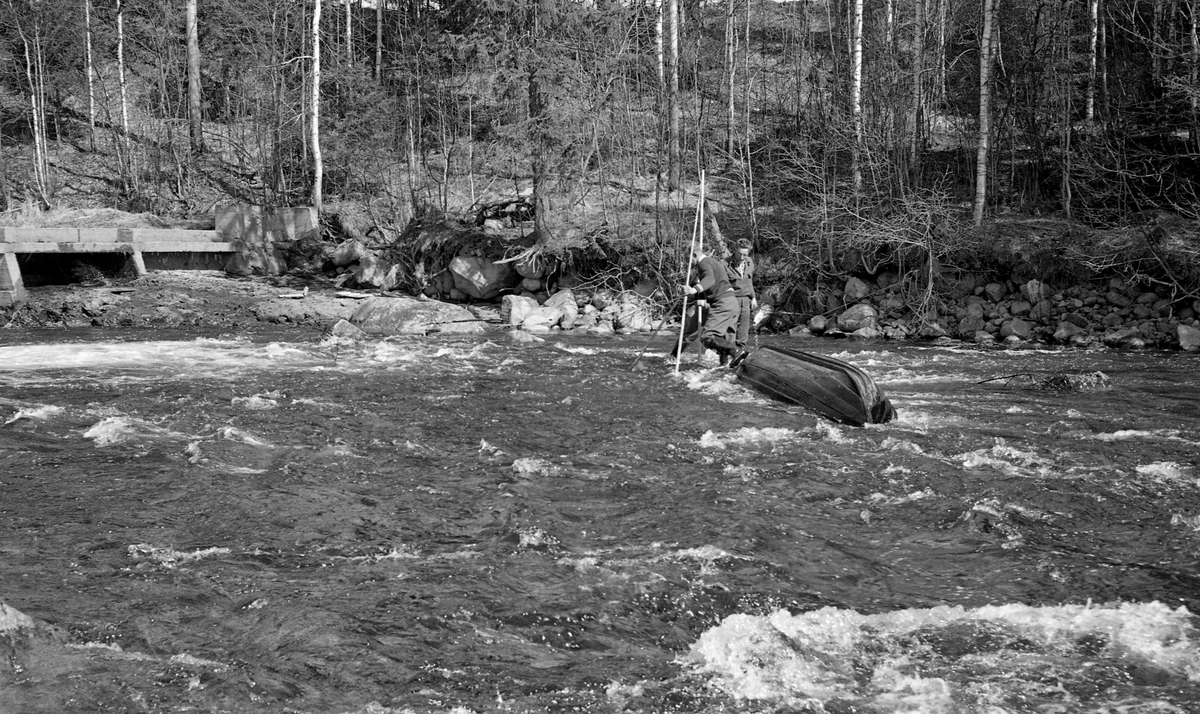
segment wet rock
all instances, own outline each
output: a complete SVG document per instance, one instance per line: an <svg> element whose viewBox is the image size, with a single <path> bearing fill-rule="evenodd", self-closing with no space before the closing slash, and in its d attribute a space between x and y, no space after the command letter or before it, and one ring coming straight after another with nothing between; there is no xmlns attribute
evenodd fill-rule
<svg viewBox="0 0 1200 714"><path fill-rule="evenodd" d="M386 291L392 290L398 283L399 266L394 264L388 264L373 253L367 253L351 271L357 286L377 288Z"/></svg>
<svg viewBox="0 0 1200 714"><path fill-rule="evenodd" d="M323 333L321 343L325 345L340 344L353 344L365 340L368 336L363 330L345 319L339 319L327 328Z"/></svg>
<svg viewBox="0 0 1200 714"><path fill-rule="evenodd" d="M1021 286L1020 291L1025 300L1032 304L1036 304L1046 298L1048 292L1043 282L1033 279L1028 281Z"/></svg>
<svg viewBox="0 0 1200 714"><path fill-rule="evenodd" d="M1007 294L1007 288L1002 284L993 282L984 286L983 293L992 303L998 303L1002 301Z"/></svg>
<svg viewBox="0 0 1200 714"><path fill-rule="evenodd" d="M1061 344L1081 345L1088 343L1087 332L1084 328L1065 320L1060 322L1056 330L1053 335L1053 340Z"/></svg>
<svg viewBox="0 0 1200 714"><path fill-rule="evenodd" d="M878 339L883 333L873 324L853 331L849 335L851 339L862 340L869 340Z"/></svg>
<svg viewBox="0 0 1200 714"><path fill-rule="evenodd" d="M921 328L919 334L922 338L931 339L936 339L943 338L948 336L948 331L940 322L932 321L924 324Z"/></svg>
<svg viewBox="0 0 1200 714"><path fill-rule="evenodd" d="M877 277L875 282L879 289L887 289L899 283L900 279L899 275L893 271L885 271Z"/></svg>
<svg viewBox="0 0 1200 714"><path fill-rule="evenodd" d="M1029 313L1029 317L1034 320L1042 320L1049 319L1053 312L1053 305L1051 301L1047 299L1043 299L1034 304Z"/></svg>
<svg viewBox="0 0 1200 714"><path fill-rule="evenodd" d="M889 294L880 298L877 302L879 312L883 314L897 313L903 310L904 306L904 302L894 295Z"/></svg>
<svg viewBox="0 0 1200 714"><path fill-rule="evenodd" d="M809 321L807 327L810 332L815 335L822 335L828 328L828 319L822 315L814 315Z"/></svg>
<svg viewBox="0 0 1200 714"><path fill-rule="evenodd" d="M501 319L513 326L522 324L529 313L538 307L537 302L533 299L525 296L507 295L502 298L500 312Z"/></svg>
<svg viewBox="0 0 1200 714"><path fill-rule="evenodd" d="M1118 312L1111 312L1106 314L1101 320L1101 324L1106 328L1118 328L1124 324L1124 319Z"/></svg>
<svg viewBox="0 0 1200 714"><path fill-rule="evenodd" d="M348 320L369 334L395 335L408 334L426 334L431 331L446 333L479 333L485 331L484 323L463 307L433 300L421 300L398 297L393 298L373 297L362 302Z"/></svg>
<svg viewBox="0 0 1200 714"><path fill-rule="evenodd" d="M532 332L539 332L548 331L554 327L558 326L562 319L563 315L560 309L552 307L538 306L527 312L521 323L522 329Z"/></svg>
<svg viewBox="0 0 1200 714"><path fill-rule="evenodd" d="M1064 322L1070 323L1078 327L1085 328L1089 326L1088 320L1079 314L1072 312L1062 314L1061 320Z"/></svg>
<svg viewBox="0 0 1200 714"><path fill-rule="evenodd" d="M870 287L860 279L855 277L851 277L846 282L843 293L844 300L848 303L854 303L867 297L871 292Z"/></svg>
<svg viewBox="0 0 1200 714"><path fill-rule="evenodd" d="M457 256L450 262L449 269L453 276L455 288L472 297L484 300L494 298L503 290L514 286L519 280L519 276L508 263L495 263L489 259L477 256Z"/></svg>
<svg viewBox="0 0 1200 714"><path fill-rule="evenodd" d="M1141 342L1141 335L1139 330L1135 328L1124 328L1115 331L1106 333L1102 338L1102 341L1106 346L1119 348L1124 347L1129 347L1133 341Z"/></svg>
<svg viewBox="0 0 1200 714"><path fill-rule="evenodd" d="M647 331L652 329L653 319L650 303L643 297L631 291L622 292L616 306L613 322L614 329L629 331Z"/></svg>
<svg viewBox="0 0 1200 714"><path fill-rule="evenodd" d="M897 320L892 322L886 323L882 326L882 334L886 339L899 340L907 339L911 334L908 325L902 320Z"/></svg>
<svg viewBox="0 0 1200 714"><path fill-rule="evenodd" d="M958 322L956 330L958 336L964 339L971 339L981 332L986 332L987 321L981 316L973 316L969 315Z"/></svg>
<svg viewBox="0 0 1200 714"><path fill-rule="evenodd" d="M1029 322L1018 318L1012 318L1002 324L999 333L1002 338L1015 337L1020 340L1026 340L1030 337L1032 326Z"/></svg>
<svg viewBox="0 0 1200 714"><path fill-rule="evenodd" d="M1128 307L1132 304L1132 300L1114 291L1110 291L1105 295L1105 299L1112 305L1123 308Z"/></svg>
<svg viewBox="0 0 1200 714"><path fill-rule="evenodd" d="M876 328L878 321L878 314L874 307L866 303L861 303L852 306L837 317L837 328L845 332L853 332L866 328Z"/></svg>
<svg viewBox="0 0 1200 714"><path fill-rule="evenodd" d="M330 257L330 262L337 267L346 267L358 262L370 252L360 241L351 239L343 242L333 251Z"/></svg>
<svg viewBox="0 0 1200 714"><path fill-rule="evenodd" d="M610 290L598 290L593 294L590 302L597 309L602 311L609 307L615 300L615 296Z"/></svg>
<svg viewBox="0 0 1200 714"><path fill-rule="evenodd" d="M1190 352L1200 351L1200 329L1194 327L1180 324L1176 328L1176 335L1181 349Z"/></svg>
<svg viewBox="0 0 1200 714"><path fill-rule="evenodd" d="M508 336L510 341L519 344L532 344L545 343L544 339L522 329L509 330Z"/></svg>
<svg viewBox="0 0 1200 714"><path fill-rule="evenodd" d="M571 290L564 289L557 292L546 300L543 305L545 307L558 309L562 314L561 325L563 329L571 329L578 322L579 314L579 306L576 298Z"/></svg>

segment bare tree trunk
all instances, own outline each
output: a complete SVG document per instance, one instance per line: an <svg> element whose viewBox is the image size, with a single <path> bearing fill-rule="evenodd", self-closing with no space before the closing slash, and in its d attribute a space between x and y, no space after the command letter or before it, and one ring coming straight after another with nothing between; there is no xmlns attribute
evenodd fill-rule
<svg viewBox="0 0 1200 714"><path fill-rule="evenodd" d="M940 105L945 100L946 94L947 56L947 42L948 6L949 0L936 0L938 13L937 62L935 73L934 102Z"/></svg>
<svg viewBox="0 0 1200 714"><path fill-rule="evenodd" d="M85 23L85 67L88 91L89 143L91 149L95 151L95 136L96 108L94 78L95 74L94 67L92 42L93 36L91 21L91 0L83 0Z"/></svg>
<svg viewBox="0 0 1200 714"><path fill-rule="evenodd" d="M851 88L850 107L854 131L853 164L853 182L856 199L861 194L863 181L861 164L863 143L862 80L863 46L863 0L854 0L852 8L853 15L851 19Z"/></svg>
<svg viewBox="0 0 1200 714"><path fill-rule="evenodd" d="M980 55L979 126L976 173L976 193L974 203L974 222L977 226L982 224L987 194L988 164L990 141L990 74L993 57L992 47L993 21L998 0L984 0L982 21L983 25L980 35Z"/></svg>
<svg viewBox="0 0 1200 714"><path fill-rule="evenodd" d="M926 11L925 0L915 0L915 13L913 43L913 95L910 113L910 165L915 169L918 165L922 143L924 114L924 89L923 78L925 63L925 42Z"/></svg>
<svg viewBox="0 0 1200 714"><path fill-rule="evenodd" d="M666 8L665 3L669 0L657 0L657 12L655 30L655 42L656 64L660 89L665 92L667 85L665 64L666 66L665 51L665 20Z"/></svg>
<svg viewBox="0 0 1200 714"><path fill-rule="evenodd" d="M34 143L34 156L33 177L40 204L44 208L50 208L49 194L48 165L45 114L45 90L41 59L40 36L40 20L34 16L32 38L19 26L18 31L22 40L26 67L26 77L30 90L31 121Z"/></svg>
<svg viewBox="0 0 1200 714"><path fill-rule="evenodd" d="M1073 135L1072 119L1073 115L1072 89L1073 79L1070 72L1062 72L1059 79L1062 100L1061 137L1060 141L1062 148L1062 177L1060 191L1060 198L1063 210L1067 220L1071 220L1072 206L1072 150L1071 143ZM1062 18L1065 25L1061 34L1061 46L1058 51L1060 57L1059 66L1068 68L1073 60L1071 45L1071 29L1074 20L1070 0L1066 0L1060 5Z"/></svg>
<svg viewBox="0 0 1200 714"><path fill-rule="evenodd" d="M725 57L728 85L727 108L727 149L728 161L732 164L734 158L736 142L735 92L736 70L736 57L735 52L736 46L735 13L735 0L729 0L726 20L725 35L725 45L726 53Z"/></svg>
<svg viewBox="0 0 1200 714"><path fill-rule="evenodd" d="M384 0L376 0L376 26L375 59L375 68L374 77L377 82L381 80L382 76L383 52L383 10Z"/></svg>
<svg viewBox="0 0 1200 714"><path fill-rule="evenodd" d="M1190 139L1193 147L1200 146L1200 90L1200 46L1200 29L1198 25L1197 11L1200 10L1200 4L1195 0L1188 0L1190 47L1188 66L1189 72L1190 100L1191 120L1189 126Z"/></svg>
<svg viewBox="0 0 1200 714"><path fill-rule="evenodd" d="M1090 124L1095 121L1095 113L1098 60L1099 6L1099 0L1089 0L1089 75L1085 109L1085 121Z"/></svg>
<svg viewBox="0 0 1200 714"><path fill-rule="evenodd" d="M1150 49L1152 57L1152 69L1154 84L1158 89L1162 86L1163 72L1163 47L1162 28L1164 15L1163 0L1154 0L1152 19L1153 24L1151 30L1152 40Z"/></svg>
<svg viewBox="0 0 1200 714"><path fill-rule="evenodd" d="M346 61L348 66L353 64L353 45L352 22L352 15L351 0L345 0L345 30L346 52Z"/></svg>
<svg viewBox="0 0 1200 714"><path fill-rule="evenodd" d="M201 100L200 63L200 55L198 35L197 0L188 0L186 12L188 91L190 145L193 153L200 154L204 152Z"/></svg>
<svg viewBox="0 0 1200 714"><path fill-rule="evenodd" d="M1105 116L1109 116L1108 107L1109 95L1107 65L1107 41L1106 37L1107 25L1106 19L1107 13L1101 13L1099 17L1099 45L1098 49L1099 69L1099 81L1102 104L1101 114Z"/></svg>
<svg viewBox="0 0 1200 714"><path fill-rule="evenodd" d="M310 134L314 176L311 193L311 201L319 215L323 209L323 164L321 152L319 124L320 114L321 65L320 58L320 38L321 0L314 0L311 43L312 47L312 79L310 103Z"/></svg>
<svg viewBox="0 0 1200 714"><path fill-rule="evenodd" d="M680 133L681 129L681 112L679 96L679 46L680 42L679 31L680 23L679 0L668 0L668 14L669 52L667 61L668 87L667 93L668 105L668 191L675 191L681 186L681 176L682 150Z"/></svg>
<svg viewBox="0 0 1200 714"><path fill-rule="evenodd" d="M122 0L116 0L117 47L118 75L121 102L122 130L122 138L120 144L123 161L125 167L127 187L136 187L136 180L130 148L130 129L128 113L127 83L126 78L124 55L124 10Z"/></svg>

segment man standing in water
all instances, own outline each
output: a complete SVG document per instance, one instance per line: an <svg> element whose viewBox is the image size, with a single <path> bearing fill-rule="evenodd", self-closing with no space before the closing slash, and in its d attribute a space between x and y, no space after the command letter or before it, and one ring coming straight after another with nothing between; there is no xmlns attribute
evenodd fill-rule
<svg viewBox="0 0 1200 714"><path fill-rule="evenodd" d="M735 340L738 315L738 303L723 262L705 253L699 243L692 246L692 256L697 272L696 280L681 287L686 295L707 301L709 307L698 327L702 332L700 340L704 346L717 352L720 356L721 364L736 367L745 356L745 352L739 350ZM682 344L685 348L694 336L686 335ZM672 360L679 355L674 349L671 354Z"/></svg>
<svg viewBox="0 0 1200 714"><path fill-rule="evenodd" d="M729 278L738 304L738 317L736 325L736 345L741 350L745 350L748 343L750 330L753 323L753 313L758 304L753 283L755 263L750 254L752 246L750 239L742 238L737 241L737 253L730 262Z"/></svg>

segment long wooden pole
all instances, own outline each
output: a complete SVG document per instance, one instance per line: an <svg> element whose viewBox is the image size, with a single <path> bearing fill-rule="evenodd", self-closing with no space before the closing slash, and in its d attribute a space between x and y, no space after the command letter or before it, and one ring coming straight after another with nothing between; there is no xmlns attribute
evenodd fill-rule
<svg viewBox="0 0 1200 714"><path fill-rule="evenodd" d="M705 198L705 172L701 169L700 176L700 184L699 199L693 233L689 248L688 266L685 275L685 286L690 278L695 251L694 246L698 244L703 251L704 222L703 217ZM687 293L685 292L683 298L683 302L680 331L675 352L676 356L674 371L678 375L682 356L685 330L687 325Z"/></svg>

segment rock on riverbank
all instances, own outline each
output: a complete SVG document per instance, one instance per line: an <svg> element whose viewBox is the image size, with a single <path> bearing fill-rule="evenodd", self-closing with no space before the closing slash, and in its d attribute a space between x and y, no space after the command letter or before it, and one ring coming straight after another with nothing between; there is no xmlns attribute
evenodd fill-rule
<svg viewBox="0 0 1200 714"><path fill-rule="evenodd" d="M1191 351L1200 350L1200 299L1172 295L1163 290L1134 286L1115 278L1100 286L1074 286L1058 291L1037 280L962 286L916 315L888 289L874 289L855 277L846 282L840 307L803 319L788 331L864 339L887 338L896 339L949 337L984 344L998 342L1017 344L1027 341L1074 346L1102 345L1119 348L1178 348Z"/></svg>

